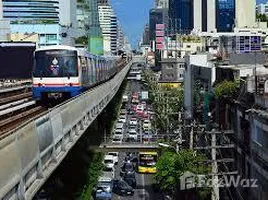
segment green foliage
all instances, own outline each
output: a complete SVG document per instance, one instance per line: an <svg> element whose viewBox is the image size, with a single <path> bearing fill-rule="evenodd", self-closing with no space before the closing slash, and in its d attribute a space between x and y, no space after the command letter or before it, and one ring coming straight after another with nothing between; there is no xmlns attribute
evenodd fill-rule
<svg viewBox="0 0 268 200"><path fill-rule="evenodd" d="M179 193L180 183L180 178L184 173L188 171L197 174L206 174L212 171L210 165L205 165L204 162L206 159L204 155L197 153L195 156L193 150L184 150L179 152L178 154L169 150L163 153L159 158L157 162L157 172L155 176L157 183L160 187L161 190L175 196ZM210 194L210 190L205 189L201 189L199 196L203 198Z"/></svg>
<svg viewBox="0 0 268 200"><path fill-rule="evenodd" d="M91 195L93 191L93 189L97 182L100 175L101 171L103 167L102 161L103 159L103 154L101 153L94 153L91 164L90 165L88 169L87 176L87 184L85 185L83 190L79 198L79 199L83 200L87 200L91 199Z"/></svg>
<svg viewBox="0 0 268 200"><path fill-rule="evenodd" d="M237 96L238 88L238 84L237 82L224 80L223 82L219 83L215 86L215 95L217 99L220 99L224 97L227 98L231 99L235 99Z"/></svg>
<svg viewBox="0 0 268 200"><path fill-rule="evenodd" d="M75 39L75 43L77 44L88 45L88 37L86 36L82 36L80 37Z"/></svg>

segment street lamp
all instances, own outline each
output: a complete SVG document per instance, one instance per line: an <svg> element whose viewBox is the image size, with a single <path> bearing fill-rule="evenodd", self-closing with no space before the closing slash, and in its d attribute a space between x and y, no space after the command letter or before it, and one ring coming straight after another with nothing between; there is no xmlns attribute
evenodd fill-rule
<svg viewBox="0 0 268 200"><path fill-rule="evenodd" d="M174 149L177 154L179 153L179 147L177 144L175 148L174 146L168 144L162 143L158 143L158 145L162 147Z"/></svg>

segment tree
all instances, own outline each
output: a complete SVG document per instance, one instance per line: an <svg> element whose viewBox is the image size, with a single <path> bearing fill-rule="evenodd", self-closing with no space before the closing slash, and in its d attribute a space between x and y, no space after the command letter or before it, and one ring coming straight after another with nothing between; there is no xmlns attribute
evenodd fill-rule
<svg viewBox="0 0 268 200"><path fill-rule="evenodd" d="M180 178L186 171L190 172L194 174L207 174L212 171L210 165L203 164L206 159L204 155L198 153L194 154L193 150L183 150L178 153L173 152L169 151L165 151L159 158L157 162L157 172L155 176L157 183L162 191L167 193L174 197L179 196L180 192ZM198 196L203 199L207 198L210 194L210 189L206 188L203 188L198 191Z"/></svg>
<svg viewBox="0 0 268 200"><path fill-rule="evenodd" d="M232 99L236 99L239 87L239 85L238 83L234 81L230 81L224 80L223 82L219 83L215 86L215 95L217 99L225 98Z"/></svg>

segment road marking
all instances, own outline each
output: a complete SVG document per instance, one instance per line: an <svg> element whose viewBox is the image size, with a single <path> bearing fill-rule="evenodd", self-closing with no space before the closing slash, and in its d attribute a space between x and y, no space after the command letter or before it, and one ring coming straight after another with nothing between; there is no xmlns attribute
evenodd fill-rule
<svg viewBox="0 0 268 200"><path fill-rule="evenodd" d="M145 186L145 178L143 173L142 175L142 187L143 185L142 194L142 199L146 199L146 195Z"/></svg>

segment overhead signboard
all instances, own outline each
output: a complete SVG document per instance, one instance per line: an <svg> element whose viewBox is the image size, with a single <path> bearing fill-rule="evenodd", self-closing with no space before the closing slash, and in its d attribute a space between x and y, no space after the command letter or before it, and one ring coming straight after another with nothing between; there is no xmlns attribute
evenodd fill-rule
<svg viewBox="0 0 268 200"><path fill-rule="evenodd" d="M156 31L156 36L159 37L164 37L164 31Z"/></svg>
<svg viewBox="0 0 268 200"><path fill-rule="evenodd" d="M103 47L103 37L99 36L93 37L94 36L90 36L89 39L89 51L94 54L99 55L103 55L104 52Z"/></svg>
<svg viewBox="0 0 268 200"><path fill-rule="evenodd" d="M165 49L164 48L164 44L156 44L156 49L161 50Z"/></svg>
<svg viewBox="0 0 268 200"><path fill-rule="evenodd" d="M164 37L156 37L156 43L164 43L165 39Z"/></svg>
<svg viewBox="0 0 268 200"><path fill-rule="evenodd" d="M156 30L164 30L165 29L165 25L163 24L156 24Z"/></svg>

